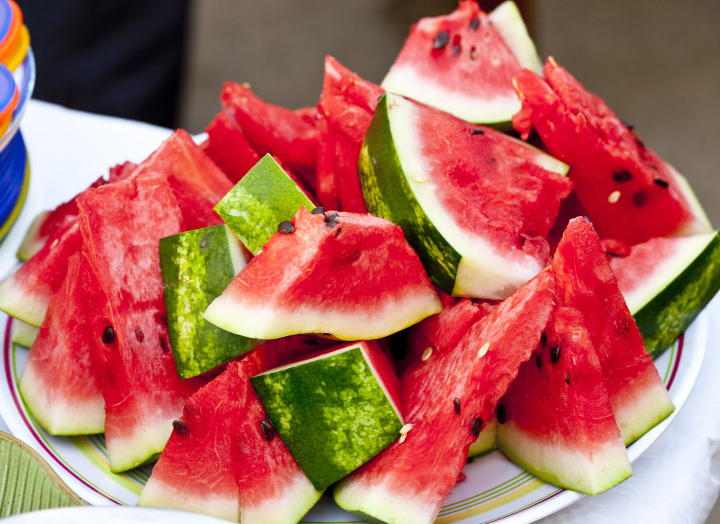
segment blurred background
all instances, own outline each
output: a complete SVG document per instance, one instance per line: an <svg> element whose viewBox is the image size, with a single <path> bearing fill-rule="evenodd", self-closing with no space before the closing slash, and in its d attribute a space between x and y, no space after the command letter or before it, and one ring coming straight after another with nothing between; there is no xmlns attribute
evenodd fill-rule
<svg viewBox="0 0 720 524"><path fill-rule="evenodd" d="M449 13L456 5L455 0L299 0L62 0L18 0L32 33L38 68L36 97L79 109L137 119L171 127L183 127L193 133L200 133L219 109L218 94L224 79L250 83L255 92L269 102L293 108L316 104L322 84L323 55L330 54L367 79L379 84L401 47L410 25L421 17ZM720 226L720 185L716 177L720 156L720 2L708 0L606 0L590 2L567 0L527 0L519 2L541 56L553 55L590 90L602 96L621 118L633 124L646 143L688 177L715 226ZM499 2L480 0L481 7L489 9Z"/></svg>

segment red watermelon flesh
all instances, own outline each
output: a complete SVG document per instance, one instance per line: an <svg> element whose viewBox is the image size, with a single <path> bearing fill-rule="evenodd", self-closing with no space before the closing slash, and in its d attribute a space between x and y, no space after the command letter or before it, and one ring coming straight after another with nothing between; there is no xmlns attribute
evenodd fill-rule
<svg viewBox="0 0 720 524"><path fill-rule="evenodd" d="M376 107L378 98L384 91L381 87L365 80L343 66L331 56L326 56L324 82L318 109L327 123L327 130L323 130L320 136L321 142L318 152L318 197L327 209L338 209L333 203L339 200L341 210L350 212L367 213L361 190L357 170L360 148Z"/></svg>
<svg viewBox="0 0 720 524"><path fill-rule="evenodd" d="M545 344L541 343L532 358L521 366L517 377L500 403L505 419L498 426L498 446L511 460L543 480L564 488L592 495L600 493L628 478L632 473L625 446L612 411L599 360L584 324L583 315L575 309L564 307L556 311L547 328Z"/></svg>
<svg viewBox="0 0 720 524"><path fill-rule="evenodd" d="M234 126L230 120L224 113L220 111L206 128L208 139L204 144L203 150L208 157L222 170L232 183L236 183L260 160L260 156L250 144L242 131Z"/></svg>
<svg viewBox="0 0 720 524"><path fill-rule="evenodd" d="M112 167L109 170L108 182L110 183L119 181L128 178L132 173L138 166L133 162L127 161L122 164L119 164Z"/></svg>
<svg viewBox="0 0 720 524"><path fill-rule="evenodd" d="M290 233L276 233L215 301L205 310L204 318L227 331L259 339L271 339L299 333L328 333L342 340L364 340L381 338L401 330L442 309L441 305L416 253L407 244L400 227L374 216L348 213L311 214L301 206L294 218L294 231Z"/></svg>
<svg viewBox="0 0 720 524"><path fill-rule="evenodd" d="M520 105L512 88L512 77L522 70L521 64L506 43L500 33L475 1L461 0L458 9L449 15L432 18L424 18L411 27L409 36L382 84L387 91L408 97L420 102L434 106L465 120L480 123L507 122Z"/></svg>
<svg viewBox="0 0 720 524"><path fill-rule="evenodd" d="M317 149L319 134L317 127L309 123L300 115L288 109L267 103L250 90L249 85L225 82L221 94L221 104L225 113L234 124L242 130L250 143L260 156L270 153L279 157L294 171L311 190L315 187L315 168L317 160Z"/></svg>
<svg viewBox="0 0 720 524"><path fill-rule="evenodd" d="M105 433L111 470L117 472L130 469L154 458L163 448L172 428L171 422L179 416L186 399L207 380L202 378L182 380L178 377L168 335L158 248L159 239L183 231L184 224L174 196L165 177L159 174L139 176L84 192L78 199L79 223L83 239L83 254L89 262L94 282L108 306L107 316L96 306L88 323L93 335L93 354L106 407Z"/></svg>
<svg viewBox="0 0 720 524"><path fill-rule="evenodd" d="M466 461L469 446L476 440L480 427L490 420L497 404L518 372L521 363L527 360L535 348L553 310L555 297L555 280L551 271L544 271L495 308L491 313L473 325L453 350L435 354L403 376L401 380L402 401L405 423L413 425L405 439L398 440L381 453L336 485L334 496L340 506L355 513L385 522L416 524L433 522ZM460 403L460 415L456 414L454 398Z"/></svg>
<svg viewBox="0 0 720 524"><path fill-rule="evenodd" d="M633 130L622 123L600 98L586 91L583 86L554 60L549 58L544 68L545 79L527 70L520 73L514 80L515 88L522 101L522 110L513 117L513 125L527 137L532 126L536 129L550 153L571 166L570 178L576 183L575 190L580 202L602 238L614 238L631 245L643 242L653 237L690 235L712 231L707 218L686 180L661 158L646 146Z"/></svg>
<svg viewBox="0 0 720 524"><path fill-rule="evenodd" d="M224 173L212 162L194 142L185 130L177 130L152 154L132 172L132 178L154 173L161 173L167 178L181 212L186 227L190 230L222 224L222 219L214 212L214 207L234 186Z"/></svg>
<svg viewBox="0 0 720 524"><path fill-rule="evenodd" d="M91 341L92 336L86 320L90 314L87 297L93 290L89 289L90 278L87 263L79 252L70 257L66 276L60 289L52 297L47 314L36 339L31 348L19 382L19 388L26 406L40 424L52 435L70 435L102 433L104 429L105 413L103 397L97 382L92 362Z"/></svg>
<svg viewBox="0 0 720 524"><path fill-rule="evenodd" d="M617 281L611 269L596 233L591 225L581 218L571 220L557 249L552 264L558 283L558 294L562 304L579 310L584 317L586 327L599 358L605 378L605 383L616 420L626 445L631 444L663 420L674 411L674 407L650 356L645 349L642 337L619 289Z"/></svg>
<svg viewBox="0 0 720 524"><path fill-rule="evenodd" d="M244 488L243 504L249 514L263 505L263 500L276 500L283 488L303 480L312 487L279 437L269 443L263 437L259 442L254 432L261 429L256 421L267 417L248 379L254 375L308 354L329 343L305 336L296 336L269 342L257 348L240 362L230 363L224 373L202 388L189 399L183 410L183 417L178 421L140 497L138 505L174 508L207 514L236 521L240 520L240 488Z"/></svg>

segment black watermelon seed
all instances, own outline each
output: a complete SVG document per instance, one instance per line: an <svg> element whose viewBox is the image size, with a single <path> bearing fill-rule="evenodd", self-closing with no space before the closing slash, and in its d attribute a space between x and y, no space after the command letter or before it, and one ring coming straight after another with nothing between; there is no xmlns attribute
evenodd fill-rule
<svg viewBox="0 0 720 524"><path fill-rule="evenodd" d="M635 127L631 124L623 120L621 120L621 122L627 129L632 131L634 128Z"/></svg>
<svg viewBox="0 0 720 524"><path fill-rule="evenodd" d="M323 207L321 206L317 206L310 212L313 214L325 214L325 211Z"/></svg>
<svg viewBox="0 0 720 524"><path fill-rule="evenodd" d="M635 136L634 139L634 140L639 147L643 149L645 148L645 144L644 143L639 137Z"/></svg>
<svg viewBox="0 0 720 524"><path fill-rule="evenodd" d="M654 178L654 183L661 188L666 189L669 187L669 183L665 180L660 178L656 178L655 180Z"/></svg>
<svg viewBox="0 0 720 524"><path fill-rule="evenodd" d="M452 47L452 54L455 55L459 55L461 50L460 46L456 45Z"/></svg>
<svg viewBox="0 0 720 524"><path fill-rule="evenodd" d="M173 430L181 437L185 437L190 434L190 430L186 422L179 420L174 420L172 424L173 426Z"/></svg>
<svg viewBox="0 0 720 524"><path fill-rule="evenodd" d="M538 369L541 369L542 367L542 359L540 355L539 354L536 358L536 362Z"/></svg>
<svg viewBox="0 0 720 524"><path fill-rule="evenodd" d="M334 220L339 217L338 213L332 213L324 218L326 223L331 221Z"/></svg>
<svg viewBox="0 0 720 524"><path fill-rule="evenodd" d="M114 330L112 326L107 326L104 330L102 334L102 339L103 343L108 344L112 344L115 340L115 334Z"/></svg>
<svg viewBox="0 0 720 524"><path fill-rule="evenodd" d="M329 220L331 221L327 222L327 226L331 228L334 228L340 224L338 221L334 220Z"/></svg>
<svg viewBox="0 0 720 524"><path fill-rule="evenodd" d="M466 464L470 464L474 461L474 457L468 457L466 460Z"/></svg>
<svg viewBox="0 0 720 524"><path fill-rule="evenodd" d="M547 336L545 332L542 332L541 337L541 344L544 346L546 344L547 340Z"/></svg>
<svg viewBox="0 0 720 524"><path fill-rule="evenodd" d="M640 207L644 205L645 204L647 200L647 196L645 192L646 191L640 190L633 195L633 203L636 207Z"/></svg>
<svg viewBox="0 0 720 524"><path fill-rule="evenodd" d="M166 345L165 340L161 337L159 337L159 342L161 347L164 352L168 352L168 349Z"/></svg>
<svg viewBox="0 0 720 524"><path fill-rule="evenodd" d="M633 177L631 173L627 170L623 169L614 173L613 176L615 182L620 183L625 183L630 181Z"/></svg>
<svg viewBox="0 0 720 524"><path fill-rule="evenodd" d="M476 18L472 20L470 24L470 28L474 31L478 29L480 25L480 19L478 18Z"/></svg>
<svg viewBox="0 0 720 524"><path fill-rule="evenodd" d="M260 426L266 441L271 441L274 439L276 431L274 427L271 422L264 420L260 420Z"/></svg>
<svg viewBox="0 0 720 524"><path fill-rule="evenodd" d="M500 424L504 424L507 420L507 414L506 409L503 404L499 404L497 410L497 419Z"/></svg>
<svg viewBox="0 0 720 524"><path fill-rule="evenodd" d="M559 345L555 345L557 346L552 347L550 352L551 358L551 363L556 364L559 360L561 356L561 349Z"/></svg>
<svg viewBox="0 0 720 524"><path fill-rule="evenodd" d="M650 164L650 166L649 167L655 170L658 170L658 167L654 164Z"/></svg>
<svg viewBox="0 0 720 524"><path fill-rule="evenodd" d="M470 130L470 134L473 136L482 135L484 135L484 130L475 128Z"/></svg>
<svg viewBox="0 0 720 524"><path fill-rule="evenodd" d="M565 378L567 385L571 384L570 383L569 373L566 373Z"/></svg>
<svg viewBox="0 0 720 524"><path fill-rule="evenodd" d="M471 430L472 434L476 437L479 436L483 426L483 420L480 418L476 418L472 421Z"/></svg>
<svg viewBox="0 0 720 524"><path fill-rule="evenodd" d="M460 415L461 413L461 407L459 398L455 398L453 402L454 406L454 410L456 415Z"/></svg>
<svg viewBox="0 0 720 524"><path fill-rule="evenodd" d="M287 234L293 233L295 229L292 223L288 221L282 221L278 226L278 230L280 233Z"/></svg>
<svg viewBox="0 0 720 524"><path fill-rule="evenodd" d="M446 31L442 31L436 35L435 39L433 43L433 48L437 50L443 49L448 43L450 39L449 35Z"/></svg>
<svg viewBox="0 0 720 524"><path fill-rule="evenodd" d="M141 344L144 340L144 335L143 331L139 328L138 327L135 331L136 338Z"/></svg>

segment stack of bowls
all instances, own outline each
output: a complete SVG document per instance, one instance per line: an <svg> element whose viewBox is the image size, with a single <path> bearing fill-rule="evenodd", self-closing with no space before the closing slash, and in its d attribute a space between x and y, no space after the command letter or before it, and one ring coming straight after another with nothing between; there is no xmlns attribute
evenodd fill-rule
<svg viewBox="0 0 720 524"><path fill-rule="evenodd" d="M23 23L22 12L14 0L0 0L0 243L15 221L24 203L29 184L30 168L26 149L19 126L34 86L35 76L35 64L30 45L30 35Z"/></svg>

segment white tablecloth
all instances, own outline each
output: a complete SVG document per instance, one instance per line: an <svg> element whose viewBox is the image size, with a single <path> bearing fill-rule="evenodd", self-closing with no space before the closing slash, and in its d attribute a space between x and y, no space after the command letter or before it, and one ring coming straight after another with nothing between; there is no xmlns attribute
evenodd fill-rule
<svg viewBox="0 0 720 524"><path fill-rule="evenodd" d="M599 496L585 498L565 509L540 521L544 524L574 523L659 524L704 523L720 491L720 357L717 352L720 341L720 322L716 323L711 319L720 319L720 299L716 298L709 307L711 317L708 347L700 376L688 401L674 421L657 442L633 464L633 476L621 485ZM129 160L140 162L147 156L170 134L169 130L145 124L73 111L42 102L31 101L21 127L31 159L32 178L28 201L15 226L0 249L0 276L17 264L14 253L35 213L69 199L85 188L100 175L106 174L109 166ZM8 430L0 419L0 429Z"/></svg>

